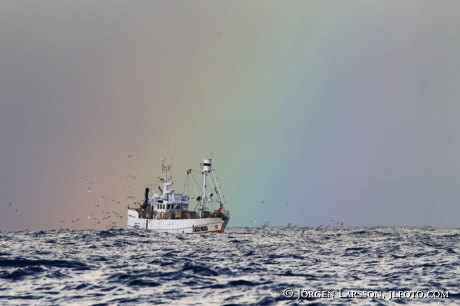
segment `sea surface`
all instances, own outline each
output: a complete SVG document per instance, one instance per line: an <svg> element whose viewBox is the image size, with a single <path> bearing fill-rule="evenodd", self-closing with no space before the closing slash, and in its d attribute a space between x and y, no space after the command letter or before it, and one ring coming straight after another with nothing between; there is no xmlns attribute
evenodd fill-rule
<svg viewBox="0 0 460 306"><path fill-rule="evenodd" d="M0 305L242 305L417 305L422 304L445 305L460 305L460 229L443 229L428 227L379 227L369 228L335 227L322 228L268 227L253 228L228 228L224 234L169 234L140 230L60 230L25 232L0 232Z"/></svg>

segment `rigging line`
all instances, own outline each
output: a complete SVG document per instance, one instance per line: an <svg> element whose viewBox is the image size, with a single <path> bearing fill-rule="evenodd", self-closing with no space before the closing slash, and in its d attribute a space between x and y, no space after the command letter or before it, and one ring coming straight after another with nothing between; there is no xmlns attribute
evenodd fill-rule
<svg viewBox="0 0 460 306"><path fill-rule="evenodd" d="M186 181L186 187L184 187L184 192L187 196L187 200L189 203L190 206L190 186L189 182L190 178L189 179L188 174L186 174L185 183Z"/></svg>
<svg viewBox="0 0 460 306"><path fill-rule="evenodd" d="M214 186L211 179L211 178L208 177L208 180L214 190ZM210 206L211 206L213 210L216 210L212 204L212 202L208 202Z"/></svg>
<svg viewBox="0 0 460 306"><path fill-rule="evenodd" d="M193 181L194 178L193 177L191 173L189 171L190 180L194 189L196 195L198 198L198 193L194 182Z"/></svg>
<svg viewBox="0 0 460 306"><path fill-rule="evenodd" d="M208 180L214 190L215 190L215 188L213 183L211 179L211 178L208 177ZM216 192L217 194L219 193L217 192Z"/></svg>
<svg viewBox="0 0 460 306"><path fill-rule="evenodd" d="M212 202L209 202L209 204L212 208L212 210L216 211L217 209L216 210L212 204Z"/></svg>
<svg viewBox="0 0 460 306"><path fill-rule="evenodd" d="M187 176L189 175L186 174L184 182L184 194L186 191L187 186L188 188L188 183Z"/></svg>
<svg viewBox="0 0 460 306"><path fill-rule="evenodd" d="M197 185L198 187L199 185L199 184L195 177L194 178L193 174L190 173L191 178L194 180ZM197 194L198 196L198 192L196 192Z"/></svg>
<svg viewBox="0 0 460 306"><path fill-rule="evenodd" d="M226 205L226 202L225 197L222 191L222 189L217 179L217 176L215 172L215 170L214 168L211 172L211 174L215 182L218 192L217 192L220 198L223 205Z"/></svg>

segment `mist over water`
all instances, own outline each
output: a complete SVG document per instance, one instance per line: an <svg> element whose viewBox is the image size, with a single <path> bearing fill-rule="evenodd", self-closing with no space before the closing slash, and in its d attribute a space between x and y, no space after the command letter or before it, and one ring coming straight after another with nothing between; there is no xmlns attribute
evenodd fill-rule
<svg viewBox="0 0 460 306"><path fill-rule="evenodd" d="M460 229L442 229L427 227L386 227L364 228L339 227L319 228L276 227L228 228L224 234L169 234L140 230L61 230L26 232L0 232L0 305L32 304L49 305L183 304L194 305L304 305L311 304L320 305L343 304L366 305L421 304L452 305L460 303ZM448 298L402 298L390 299L390 291L438 291L449 292ZM382 291L386 298L361 298L339 297L339 289L343 292L356 291ZM319 298L311 297L296 301L298 289L335 292L334 298ZM288 288L294 291L294 297L288 298L282 293Z"/></svg>

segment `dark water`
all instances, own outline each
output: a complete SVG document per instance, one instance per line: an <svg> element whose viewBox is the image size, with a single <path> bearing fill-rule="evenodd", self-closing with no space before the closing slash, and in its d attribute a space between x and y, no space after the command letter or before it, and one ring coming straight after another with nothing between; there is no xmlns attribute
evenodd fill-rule
<svg viewBox="0 0 460 306"><path fill-rule="evenodd" d="M139 230L111 230L12 232L0 232L0 305L7 305L140 305L162 304L185 305L300 305L383 305L406 304L460 305L460 229L438 229L427 227L328 228L319 230L312 228L261 227L257 228L228 228L225 234L182 235L162 234ZM409 293L393 299L390 291L416 291L419 297L411 297ZM375 297L351 297L354 291L364 291ZM322 299L317 291L328 291ZM299 288L302 296L302 300L297 300Z"/></svg>

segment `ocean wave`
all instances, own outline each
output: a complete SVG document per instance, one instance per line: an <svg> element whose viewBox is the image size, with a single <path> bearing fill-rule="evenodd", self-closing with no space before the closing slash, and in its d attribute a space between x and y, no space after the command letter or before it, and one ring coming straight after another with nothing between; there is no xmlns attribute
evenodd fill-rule
<svg viewBox="0 0 460 306"><path fill-rule="evenodd" d="M224 234L187 235L158 233L142 230L90 230L78 231L62 230L27 232L1 232L0 240L0 304L65 304L74 303L80 305L147 304L170 304L211 305L215 304L264 305L345 304L365 305L375 303L388 304L389 300L365 299L325 299L312 296L300 302L282 295L285 288L312 290L380 290L384 291L437 290L450 292L448 299L418 299L416 303L453 304L459 303L460 229L436 229L429 227L386 227L364 228L334 227L324 228L260 227L256 228L228 228ZM414 299L399 299L398 304L412 304Z"/></svg>

